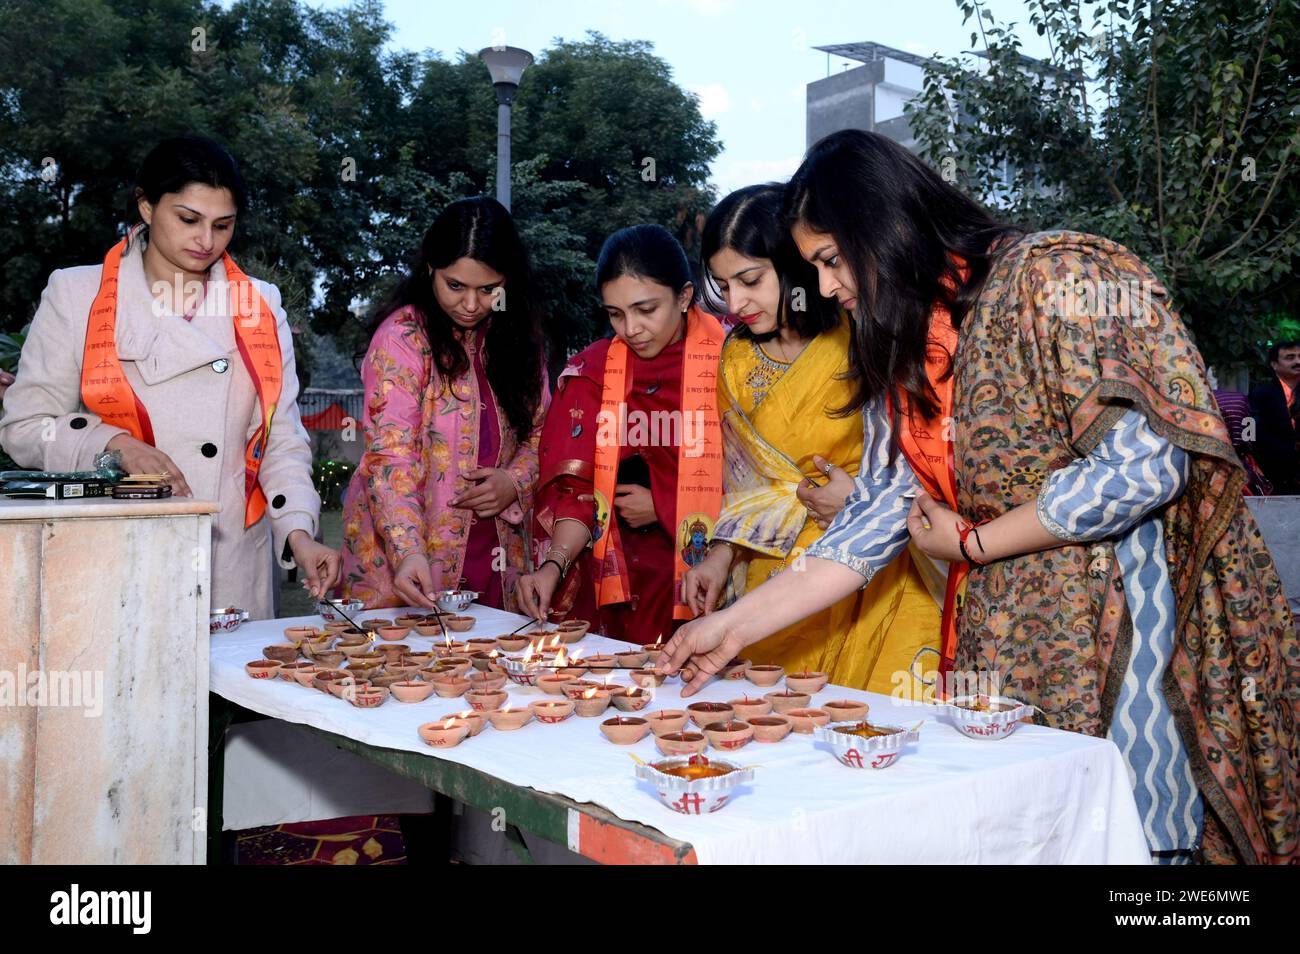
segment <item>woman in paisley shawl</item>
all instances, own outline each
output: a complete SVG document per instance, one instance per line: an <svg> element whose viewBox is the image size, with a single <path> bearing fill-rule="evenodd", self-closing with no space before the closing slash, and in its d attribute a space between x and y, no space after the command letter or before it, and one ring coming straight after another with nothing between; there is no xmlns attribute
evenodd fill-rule
<svg viewBox="0 0 1300 954"><path fill-rule="evenodd" d="M1211 395L1203 362L1165 291L1149 268L1128 250L1101 237L1065 230L1022 235L1004 227L904 149L881 136L853 131L831 135L813 147L786 192L795 241L821 274L821 287L855 312L854 368L865 412L893 416L900 445L880 467L863 466L858 488L798 574L783 573L727 609L683 627L670 646L672 667L691 661L696 686L751 641L829 604L861 583L852 559L872 540L912 538L923 550L968 570L953 650L957 671L993 674L1005 694L1038 706L1047 725L1114 739L1126 761L1151 850L1160 861L1284 863L1300 860L1297 710L1300 705L1300 647L1276 571L1240 491L1245 477ZM900 484L917 496L910 507L890 498Z"/></svg>
<svg viewBox="0 0 1300 954"><path fill-rule="evenodd" d="M706 220L701 237L705 299L713 309L734 315L737 323L724 344L718 390L724 456L722 512L706 559L687 572L684 583L688 601L697 613L712 611L730 580L729 600L755 587L796 560L817 540L853 489L863 450L863 418L852 409L853 385L847 380L850 322L834 300L815 294L816 272L799 255L781 216L783 186L758 184L734 192L721 201ZM938 652L939 610L910 551L905 551L875 574L865 588L749 648L746 654L755 664L777 664L789 671L825 671L834 684L889 694ZM934 586L940 601L944 592L940 581Z"/></svg>
<svg viewBox="0 0 1300 954"><path fill-rule="evenodd" d="M398 606L434 607L430 594L461 586L478 591L480 604L514 609L514 580L525 568L524 526L537 471L537 443L548 397L536 297L525 250L509 212L493 198L479 197L452 202L426 232L416 263L388 301L378 308L361 374L366 396L363 457L349 485L344 506L343 592L372 608Z"/></svg>

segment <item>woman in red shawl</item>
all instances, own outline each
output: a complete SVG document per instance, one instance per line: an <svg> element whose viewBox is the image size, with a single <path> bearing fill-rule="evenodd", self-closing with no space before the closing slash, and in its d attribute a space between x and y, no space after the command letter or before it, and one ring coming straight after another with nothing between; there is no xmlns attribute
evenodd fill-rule
<svg viewBox="0 0 1300 954"><path fill-rule="evenodd" d="M597 284L616 337L597 341L570 361L561 376L541 437L538 486L535 498L537 530L550 542L540 547L538 571L521 578L517 590L521 611L540 619L572 616L592 621L594 630L639 644L655 643L671 635L677 623L693 616L680 592L682 574L702 559L721 505L721 451L715 396L716 375L724 332L718 321L693 304L695 293L687 258L677 241L661 226L641 225L616 232L607 239L597 262Z"/></svg>

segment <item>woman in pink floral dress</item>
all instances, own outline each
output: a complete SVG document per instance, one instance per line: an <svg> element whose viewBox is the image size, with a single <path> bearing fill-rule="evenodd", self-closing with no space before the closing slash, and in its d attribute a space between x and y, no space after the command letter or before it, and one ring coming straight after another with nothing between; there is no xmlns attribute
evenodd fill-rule
<svg viewBox="0 0 1300 954"><path fill-rule="evenodd" d="M347 491L344 507L343 594L364 601L367 607L432 606L431 593L461 586L480 591L480 604L514 609L514 579L525 569L524 529L537 472L537 444L548 398L537 304L524 247L509 212L492 198L480 197L452 202L427 231L413 268L377 314L361 371L366 395L363 456Z"/></svg>

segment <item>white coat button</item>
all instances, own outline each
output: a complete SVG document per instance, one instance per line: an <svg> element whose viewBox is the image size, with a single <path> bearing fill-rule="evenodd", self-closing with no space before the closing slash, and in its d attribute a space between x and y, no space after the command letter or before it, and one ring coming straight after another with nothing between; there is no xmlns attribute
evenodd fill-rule
<svg viewBox="0 0 1300 954"><path fill-rule="evenodd" d="M228 370L230 363L228 359L224 358L221 358L214 361L211 366L216 373L224 373Z"/></svg>

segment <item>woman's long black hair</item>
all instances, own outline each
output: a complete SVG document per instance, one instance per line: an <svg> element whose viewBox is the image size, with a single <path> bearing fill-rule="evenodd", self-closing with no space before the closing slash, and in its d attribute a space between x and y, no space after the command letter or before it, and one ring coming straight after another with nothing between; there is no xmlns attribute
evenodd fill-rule
<svg viewBox="0 0 1300 954"><path fill-rule="evenodd" d="M857 294L850 367L857 386L851 407L857 409L885 394L892 401L894 433L898 432L902 396L910 399L918 414L933 419L940 411L939 401L928 381L925 364L931 307L939 301L949 309L954 327L960 327L991 269L993 243L1016 232L947 182L904 147L883 135L857 130L845 130L828 135L813 146L785 189L786 223L830 234L855 279ZM968 272L963 279L953 258L963 259Z"/></svg>
<svg viewBox="0 0 1300 954"><path fill-rule="evenodd" d="M770 183L744 187L729 194L710 212L701 233L702 301L715 312L726 313L726 304L708 266L709 260L722 249L729 248L749 258L770 260L778 278L780 293L778 328L765 335L755 335L742 322L735 325L734 334L766 340L778 334L780 325L788 326L803 339L810 339L835 327L839 320L839 303L819 295L816 268L801 257L782 214L784 186Z"/></svg>
<svg viewBox="0 0 1300 954"><path fill-rule="evenodd" d="M526 250L510 212L493 198L482 196L458 200L448 205L434 220L408 273L389 296L374 311L368 330L371 339L385 318L402 307L413 306L423 318L432 353L435 371L448 381L470 370L469 357L454 334L455 325L436 302L430 269L443 269L464 256L479 262L504 275L504 309L493 312L484 341L487 378L498 403L520 442L528 437L541 401L544 362L539 303Z"/></svg>

